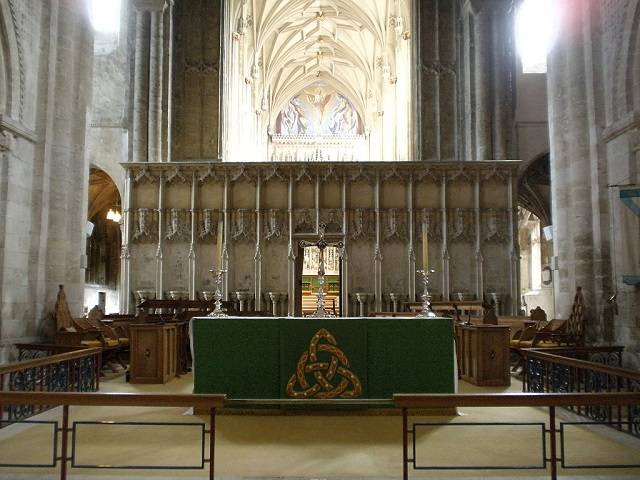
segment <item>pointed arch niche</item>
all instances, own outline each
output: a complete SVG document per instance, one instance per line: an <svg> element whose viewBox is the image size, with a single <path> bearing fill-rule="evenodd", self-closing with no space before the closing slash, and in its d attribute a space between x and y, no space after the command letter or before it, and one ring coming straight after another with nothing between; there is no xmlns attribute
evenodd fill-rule
<svg viewBox="0 0 640 480"><path fill-rule="evenodd" d="M410 62L412 45L410 0L232 0L226 13L225 74L223 158L227 161L397 161L410 160L412 85L413 68Z"/></svg>

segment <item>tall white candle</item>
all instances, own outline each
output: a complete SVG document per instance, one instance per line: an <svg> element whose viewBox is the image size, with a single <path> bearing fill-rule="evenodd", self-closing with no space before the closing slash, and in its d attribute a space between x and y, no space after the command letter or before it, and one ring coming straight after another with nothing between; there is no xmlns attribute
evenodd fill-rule
<svg viewBox="0 0 640 480"><path fill-rule="evenodd" d="M426 223L423 223L422 234L422 259L423 269L427 272L429 264L428 253L428 234L427 227Z"/></svg>
<svg viewBox="0 0 640 480"><path fill-rule="evenodd" d="M217 255L218 269L222 270L224 266L222 257L223 253L223 238L224 222L221 217L218 223L217 240Z"/></svg>

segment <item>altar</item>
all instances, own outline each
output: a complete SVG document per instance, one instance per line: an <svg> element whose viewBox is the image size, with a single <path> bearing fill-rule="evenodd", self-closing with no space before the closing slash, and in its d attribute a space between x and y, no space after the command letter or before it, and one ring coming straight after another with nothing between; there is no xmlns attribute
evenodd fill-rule
<svg viewBox="0 0 640 480"><path fill-rule="evenodd" d="M221 318L193 318L191 326L194 372L194 394L221 393L233 399L390 399L394 393L454 393L456 384L453 321L445 318L272 318L225 317Z"/></svg>

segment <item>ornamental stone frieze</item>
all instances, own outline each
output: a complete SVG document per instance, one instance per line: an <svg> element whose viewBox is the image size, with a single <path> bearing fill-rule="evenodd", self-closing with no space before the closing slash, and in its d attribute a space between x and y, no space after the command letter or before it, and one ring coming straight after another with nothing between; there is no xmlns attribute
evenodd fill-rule
<svg viewBox="0 0 640 480"><path fill-rule="evenodd" d="M318 178L322 183L338 181L374 183L377 176L383 181L397 181L405 182L411 179L416 182L440 182L444 176L448 182L461 182L474 183L479 176L481 181L497 181L504 183L511 177L515 177L519 163L515 161L495 162L363 162L359 163L319 162L309 165L304 163L266 162L233 163L229 162L178 162L122 163L123 167L131 172L134 183L145 182L158 183L161 175L169 183L188 181L194 172L199 183L223 182L226 176L232 183L250 182L255 183L259 178L263 181L272 181L276 180L286 182L291 178L297 183L314 183Z"/></svg>
<svg viewBox="0 0 640 480"><path fill-rule="evenodd" d="M137 208L132 211L133 215L133 230L132 239L137 242L153 242L158 240L158 211L150 208Z"/></svg>

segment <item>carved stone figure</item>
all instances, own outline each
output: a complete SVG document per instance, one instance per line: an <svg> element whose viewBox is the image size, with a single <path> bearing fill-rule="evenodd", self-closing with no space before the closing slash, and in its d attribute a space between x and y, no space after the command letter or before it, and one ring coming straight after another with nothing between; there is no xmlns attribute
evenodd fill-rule
<svg viewBox="0 0 640 480"><path fill-rule="evenodd" d="M326 232L331 233L338 233L342 232L342 209L324 209L320 211L320 223L324 225Z"/></svg>
<svg viewBox="0 0 640 480"><path fill-rule="evenodd" d="M389 209L383 212L384 231L384 240L390 240L394 239L399 240L403 240L407 238L406 219L406 211L399 209Z"/></svg>
<svg viewBox="0 0 640 480"><path fill-rule="evenodd" d="M141 208L134 210L134 227L133 238L134 240L153 239L155 230L153 227L153 216L155 212L151 209L145 208Z"/></svg>
<svg viewBox="0 0 640 480"><path fill-rule="evenodd" d="M373 224L371 212L369 209L358 208L351 211L350 236L353 240L361 239L362 240L370 240L373 236Z"/></svg>
<svg viewBox="0 0 640 480"><path fill-rule="evenodd" d="M200 239L213 238L217 235L218 224L217 212L211 209L205 209L200 212L199 231L198 236Z"/></svg>
<svg viewBox="0 0 640 480"><path fill-rule="evenodd" d="M448 236L452 241L468 241L473 235L474 229L472 223L473 217L473 213L467 209L459 208L454 208L449 211Z"/></svg>
<svg viewBox="0 0 640 480"><path fill-rule="evenodd" d="M315 210L311 209L300 209L293 212L294 233L307 233L315 231Z"/></svg>
<svg viewBox="0 0 640 480"><path fill-rule="evenodd" d="M286 226L284 220L284 212L276 209L270 209L264 212L264 220L265 238L267 241L282 238L286 233Z"/></svg>
<svg viewBox="0 0 640 480"><path fill-rule="evenodd" d="M169 210L166 221L166 231L165 238L168 240L177 240L186 237L188 232L185 220L186 214L187 212L183 210L173 208Z"/></svg>
<svg viewBox="0 0 640 480"><path fill-rule="evenodd" d="M255 231L255 220L254 211L247 209L239 209L232 212L232 239L235 240L245 239L249 240L253 238Z"/></svg>
<svg viewBox="0 0 640 480"><path fill-rule="evenodd" d="M483 237L485 241L491 241L502 242L508 237L507 226L508 223L506 219L505 211L503 210L493 208L489 208L482 211L482 222L484 233Z"/></svg>
<svg viewBox="0 0 640 480"><path fill-rule="evenodd" d="M442 215L440 209L422 209L416 213L415 217L416 219L416 237L421 238L424 230L427 232L429 240L439 242L442 240Z"/></svg>

